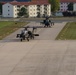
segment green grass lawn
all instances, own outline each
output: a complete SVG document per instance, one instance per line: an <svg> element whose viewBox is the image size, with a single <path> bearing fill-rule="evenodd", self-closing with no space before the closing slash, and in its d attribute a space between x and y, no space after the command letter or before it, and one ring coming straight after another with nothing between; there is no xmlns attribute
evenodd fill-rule
<svg viewBox="0 0 76 75"><path fill-rule="evenodd" d="M17 22L5 21L0 21L0 40L7 36L8 35L15 31L21 27L25 26L27 23L25 22Z"/></svg>
<svg viewBox="0 0 76 75"><path fill-rule="evenodd" d="M76 40L76 22L71 22L70 24L70 22L65 25L65 26L56 38L56 40Z"/></svg>

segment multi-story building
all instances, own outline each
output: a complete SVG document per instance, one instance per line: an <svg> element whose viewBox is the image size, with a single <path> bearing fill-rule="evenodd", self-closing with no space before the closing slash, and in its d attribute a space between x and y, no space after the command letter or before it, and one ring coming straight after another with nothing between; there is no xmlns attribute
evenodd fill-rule
<svg viewBox="0 0 76 75"><path fill-rule="evenodd" d="M60 10L61 12L69 10L68 9L68 4L70 3L74 3L72 4L76 3L76 0L60 0ZM74 7L73 6L73 8L74 8Z"/></svg>
<svg viewBox="0 0 76 75"><path fill-rule="evenodd" d="M18 2L16 1L5 3L2 8L3 8L3 15L2 13L3 17L14 17L14 18L18 17L19 8L20 10L23 6L24 7L27 9L27 14L28 12L29 17L37 17L39 14L41 17L45 15L50 16L51 14L51 6L48 1L49 0L42 0L44 1L38 0L39 1L35 0L30 1L32 2Z"/></svg>

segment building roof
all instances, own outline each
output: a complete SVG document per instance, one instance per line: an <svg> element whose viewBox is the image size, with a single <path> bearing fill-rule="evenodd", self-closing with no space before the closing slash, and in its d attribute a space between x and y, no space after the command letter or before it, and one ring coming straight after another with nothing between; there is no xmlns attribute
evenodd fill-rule
<svg viewBox="0 0 76 75"><path fill-rule="evenodd" d="M49 4L48 0L31 0L33 1L25 2L16 2L18 1L7 2L13 5L40 5L45 4L45 5Z"/></svg>
<svg viewBox="0 0 76 75"><path fill-rule="evenodd" d="M60 0L60 2L66 2L64 3L69 2L76 2L76 0Z"/></svg>
<svg viewBox="0 0 76 75"><path fill-rule="evenodd" d="M17 0L15 1L22 2L27 2L32 0ZM0 2L10 2L14 0L12 0L0 0Z"/></svg>

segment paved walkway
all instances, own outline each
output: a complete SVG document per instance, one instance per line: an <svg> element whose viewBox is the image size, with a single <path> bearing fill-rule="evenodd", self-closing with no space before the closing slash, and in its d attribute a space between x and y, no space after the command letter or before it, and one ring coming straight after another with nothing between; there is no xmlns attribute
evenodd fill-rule
<svg viewBox="0 0 76 75"><path fill-rule="evenodd" d="M57 35L64 25L66 23L56 23L52 28L44 29L38 29L38 31L36 32L40 33L40 36L35 38L35 40L30 40L29 42L25 41L21 42L18 40L14 38L16 37L12 37L12 39L6 38L5 41L1 41L0 44L0 75L76 75L76 41L68 41L70 40L66 41L67 40L63 41L59 40L59 41L54 40ZM53 36L50 38L49 38L52 34ZM48 34L47 35L47 36L44 35ZM55 38L52 38L53 37ZM7 40L9 41L6 41Z"/></svg>

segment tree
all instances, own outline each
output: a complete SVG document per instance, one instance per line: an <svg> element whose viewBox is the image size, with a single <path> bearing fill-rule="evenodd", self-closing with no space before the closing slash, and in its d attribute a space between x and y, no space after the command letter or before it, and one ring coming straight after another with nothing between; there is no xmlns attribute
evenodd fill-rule
<svg viewBox="0 0 76 75"><path fill-rule="evenodd" d="M51 5L51 11L54 12L58 11L60 6L59 7L60 3L59 5L60 1L61 0L49 0L49 1Z"/></svg>
<svg viewBox="0 0 76 75"><path fill-rule="evenodd" d="M73 3L69 3L71 4L68 4L68 9L69 11L73 11Z"/></svg>
<svg viewBox="0 0 76 75"><path fill-rule="evenodd" d="M27 13L27 9L23 7L19 10L18 16L27 16L28 14Z"/></svg>
<svg viewBox="0 0 76 75"><path fill-rule="evenodd" d="M2 3L0 3L0 14L2 14Z"/></svg>

